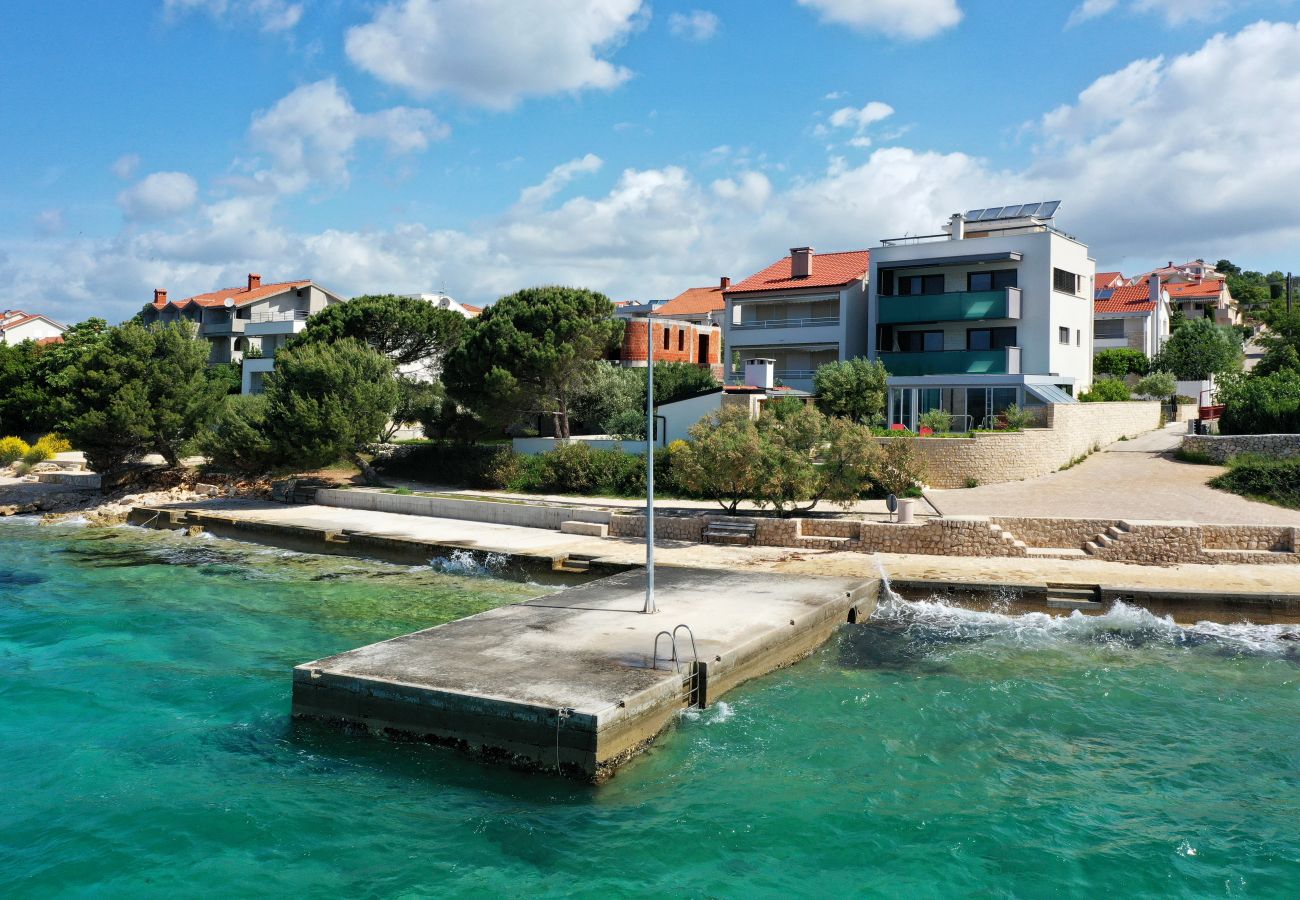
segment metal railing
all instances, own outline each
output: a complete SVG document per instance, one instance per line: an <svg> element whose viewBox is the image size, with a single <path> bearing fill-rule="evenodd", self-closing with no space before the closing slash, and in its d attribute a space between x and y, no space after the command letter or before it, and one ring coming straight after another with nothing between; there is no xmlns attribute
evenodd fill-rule
<svg viewBox="0 0 1300 900"><path fill-rule="evenodd" d="M816 372L812 369L775 369L773 373L775 379L782 380L796 379L801 380L811 380ZM727 373L725 382L730 385L741 385L746 384L744 373Z"/></svg>
<svg viewBox="0 0 1300 900"><path fill-rule="evenodd" d="M307 311L303 310L295 310L291 311L284 311L253 314L248 321L258 324L262 323L279 322L304 321L308 319L311 314Z"/></svg>
<svg viewBox="0 0 1300 900"><path fill-rule="evenodd" d="M796 328L834 326L840 325L840 318L836 316L824 316L822 317L810 317L777 319L745 322L731 325L731 330L735 331L744 330L759 330L771 328Z"/></svg>

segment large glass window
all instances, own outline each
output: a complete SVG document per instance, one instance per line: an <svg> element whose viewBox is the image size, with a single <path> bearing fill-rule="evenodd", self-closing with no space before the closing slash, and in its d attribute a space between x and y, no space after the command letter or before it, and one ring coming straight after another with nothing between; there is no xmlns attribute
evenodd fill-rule
<svg viewBox="0 0 1300 900"><path fill-rule="evenodd" d="M940 294L944 293L944 277L941 273L936 275L917 275L901 276L897 278L897 293L902 296Z"/></svg>
<svg viewBox="0 0 1300 900"><path fill-rule="evenodd" d="M1013 346L1017 346L1017 329L1013 326L1004 327L967 329L967 350L995 350Z"/></svg>
<svg viewBox="0 0 1300 900"><path fill-rule="evenodd" d="M899 332L897 336L899 348L902 352L935 352L943 350L943 331L910 331L908 332Z"/></svg>
<svg viewBox="0 0 1300 900"><path fill-rule="evenodd" d="M1124 319L1103 319L1094 321L1094 335L1095 339L1116 339L1123 338L1125 334Z"/></svg>
<svg viewBox="0 0 1300 900"><path fill-rule="evenodd" d="M1053 273L1053 286L1055 290L1067 293L1074 294L1078 294L1078 285L1080 276L1058 268L1054 268Z"/></svg>
<svg viewBox="0 0 1300 900"><path fill-rule="evenodd" d="M968 273L967 286L968 292L998 290L1018 286L1018 269L1003 269Z"/></svg>

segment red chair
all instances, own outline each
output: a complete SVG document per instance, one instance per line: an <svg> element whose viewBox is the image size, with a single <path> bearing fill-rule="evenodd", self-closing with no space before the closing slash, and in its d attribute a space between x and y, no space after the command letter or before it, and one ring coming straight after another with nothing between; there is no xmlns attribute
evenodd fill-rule
<svg viewBox="0 0 1300 900"><path fill-rule="evenodd" d="M905 425L898 423L894 423L890 425L890 430L895 431L906 431L908 430Z"/></svg>
<svg viewBox="0 0 1300 900"><path fill-rule="evenodd" d="M919 430L919 436L930 436L934 434L934 432L932 428L925 426L921 426Z"/></svg>

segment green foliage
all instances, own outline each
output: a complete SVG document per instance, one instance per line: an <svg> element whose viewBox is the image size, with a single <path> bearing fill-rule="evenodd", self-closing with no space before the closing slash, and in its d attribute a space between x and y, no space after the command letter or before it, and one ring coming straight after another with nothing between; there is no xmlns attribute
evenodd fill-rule
<svg viewBox="0 0 1300 900"><path fill-rule="evenodd" d="M0 439L0 467L9 466L26 456L30 451L30 446L19 437L9 436Z"/></svg>
<svg viewBox="0 0 1300 900"><path fill-rule="evenodd" d="M1269 375L1240 375L1224 379L1219 383L1216 400L1226 406L1219 424L1220 432L1226 434L1300 433L1300 370L1283 370Z"/></svg>
<svg viewBox="0 0 1300 900"><path fill-rule="evenodd" d="M1131 400L1130 392L1125 382L1119 379L1111 378L1104 378L1094 382L1090 390L1081 394L1078 399L1082 402L1114 402Z"/></svg>
<svg viewBox="0 0 1300 900"><path fill-rule="evenodd" d="M479 489L504 489L517 474L519 457L505 444L481 444L445 441L434 441L429 443L413 446L403 454L375 462L375 468L384 475L451 487L467 487Z"/></svg>
<svg viewBox="0 0 1300 900"><path fill-rule="evenodd" d="M672 455L672 470L675 481L691 492L717 502L725 509L734 512L741 501L753 497L758 491L765 475L762 441L757 428L744 407L726 406L699 421L688 430L691 438L687 445Z"/></svg>
<svg viewBox="0 0 1300 900"><path fill-rule="evenodd" d="M578 373L570 406L570 414L573 421L581 423L586 433L621 433L620 428L611 427L611 419L631 411L638 413L643 421L645 415L645 370L623 367L605 360L595 360L582 367ZM643 436L645 427L642 420L638 432Z"/></svg>
<svg viewBox="0 0 1300 900"><path fill-rule="evenodd" d="M657 363L654 367L654 402L656 406L669 403L711 390L718 389L721 385L709 369L689 363L681 362ZM640 373L640 407L645 407L644 370L630 369L633 373Z"/></svg>
<svg viewBox="0 0 1300 900"><path fill-rule="evenodd" d="M31 341L25 341L16 345L0 344L0 434L29 434L40 429L39 415L34 415L42 404L41 392L36 373L42 347Z"/></svg>
<svg viewBox="0 0 1300 900"><path fill-rule="evenodd" d="M1219 465L1218 461L1213 457L1204 451L1196 449L1180 446L1174 452L1174 457L1180 461L1193 464L1204 465Z"/></svg>
<svg viewBox="0 0 1300 900"><path fill-rule="evenodd" d="M1191 320L1171 334L1164 347L1152 362L1152 369L1172 373L1178 380L1202 380L1240 370L1243 355L1241 337L1233 329L1216 326L1210 319L1200 318Z"/></svg>
<svg viewBox="0 0 1300 900"><path fill-rule="evenodd" d="M132 324L110 328L85 345L57 378L67 389L61 400L65 418L60 430L84 453L92 469L101 474L112 474L146 453L158 452L172 465L178 465L181 446L192 440L218 399L224 395L224 385L208 376L209 343L195 340L193 324L179 322L148 327Z"/></svg>
<svg viewBox="0 0 1300 900"><path fill-rule="evenodd" d="M64 335L63 343L41 345L28 341L14 346L0 345L0 433L34 434L51 431L70 414L69 385L72 374L89 348L103 338L108 325L103 319L93 318L73 326Z"/></svg>
<svg viewBox="0 0 1300 900"><path fill-rule="evenodd" d="M521 492L616 496L644 496L646 488L646 456L625 453L619 450L594 449L584 441L571 441L543 454L517 457L516 472L507 485L509 489Z"/></svg>
<svg viewBox="0 0 1300 900"><path fill-rule="evenodd" d="M554 415L558 437L569 437L569 412L589 363L607 355L619 343L624 323L612 316L613 306L605 295L583 289L559 287L530 288L502 298L469 325L464 341L447 355L443 379L451 395L485 421L503 426L533 411Z"/></svg>
<svg viewBox="0 0 1300 900"><path fill-rule="evenodd" d="M946 433L951 429L952 415L941 409L931 409L920 416L919 427L928 428L936 434Z"/></svg>
<svg viewBox="0 0 1300 900"><path fill-rule="evenodd" d="M1005 408L1000 414L1001 421L1005 423L1006 428L1010 430L1019 431L1032 426L1036 420L1035 413L1018 406L1012 405Z"/></svg>
<svg viewBox="0 0 1300 900"><path fill-rule="evenodd" d="M1228 461L1229 471L1209 481L1212 486L1254 499L1260 500L1292 508L1300 508L1300 457L1276 459L1253 454L1243 454Z"/></svg>
<svg viewBox="0 0 1300 900"><path fill-rule="evenodd" d="M1264 354L1251 374L1266 375L1286 370L1300 370L1300 308L1289 314L1282 312L1271 318L1268 330L1261 335L1257 342L1264 348Z"/></svg>
<svg viewBox="0 0 1300 900"><path fill-rule="evenodd" d="M882 454L874 469L872 479L882 493L900 496L913 496L919 492L919 488L926 476L924 461L917 447L915 439L910 437L898 437L887 441L882 448Z"/></svg>
<svg viewBox="0 0 1300 900"><path fill-rule="evenodd" d="M396 379L398 402L390 420L385 426L381 434L381 440L386 442L391 440L401 425L419 422L423 423L431 410L441 410L446 400L445 391L440 383L419 380L406 376L398 375Z"/></svg>
<svg viewBox="0 0 1300 900"><path fill-rule="evenodd" d="M265 378L266 423L278 461L304 467L322 466L347 457L367 472L368 467L359 455L361 448L378 438L398 404L398 392L391 361L355 338L344 338L332 343L311 342L277 352L275 369Z"/></svg>
<svg viewBox="0 0 1300 900"><path fill-rule="evenodd" d="M1152 398L1166 399L1174 395L1177 388L1177 380L1171 373L1160 371L1155 371L1140 379L1134 387L1135 394Z"/></svg>
<svg viewBox="0 0 1300 900"><path fill-rule="evenodd" d="M1142 351L1130 348L1113 348L1100 351L1095 355L1093 364L1094 372L1100 375L1123 379L1128 374L1145 375L1149 371L1150 361Z"/></svg>
<svg viewBox="0 0 1300 900"><path fill-rule="evenodd" d="M223 364L210 365L208 369L208 378L220 387L221 392L227 395L238 395L242 389L242 377L240 364L235 363L221 363Z"/></svg>
<svg viewBox="0 0 1300 900"><path fill-rule="evenodd" d="M343 303L330 305L309 319L306 328L286 346L293 347L314 343L333 343L350 338L364 343L390 359L395 365L432 364L459 343L467 324L463 316L420 299L390 295L364 295Z"/></svg>
<svg viewBox="0 0 1300 900"><path fill-rule="evenodd" d="M644 441L647 433L647 422L646 415L644 410L633 407L621 410L612 414L602 423L601 432L611 437L622 440Z"/></svg>
<svg viewBox="0 0 1300 900"><path fill-rule="evenodd" d="M50 459L59 453L65 452L71 449L71 444L65 439L56 434L47 434L31 445L27 451L22 457L23 462L29 467Z"/></svg>
<svg viewBox="0 0 1300 900"><path fill-rule="evenodd" d="M267 427L267 399L265 395L236 395L225 397L220 401L212 418L200 431L197 440L198 450L218 468L250 473L267 471L275 467L275 460Z"/></svg>
<svg viewBox="0 0 1300 900"><path fill-rule="evenodd" d="M826 364L816 370L813 378L818 408L827 415L842 417L863 424L873 424L884 414L887 398L887 373L882 363L859 357L853 359Z"/></svg>

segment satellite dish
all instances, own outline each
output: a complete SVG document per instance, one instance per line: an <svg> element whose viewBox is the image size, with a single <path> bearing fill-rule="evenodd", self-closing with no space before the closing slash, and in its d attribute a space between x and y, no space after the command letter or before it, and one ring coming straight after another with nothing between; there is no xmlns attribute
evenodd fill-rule
<svg viewBox="0 0 1300 900"><path fill-rule="evenodd" d="M898 507L898 499L896 495L892 493L887 495L886 502L887 510L892 514L896 512Z"/></svg>
<svg viewBox="0 0 1300 900"><path fill-rule="evenodd" d="M226 308L231 308L235 306L235 302L232 298L228 297L224 299L223 304Z"/></svg>

